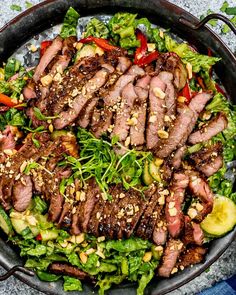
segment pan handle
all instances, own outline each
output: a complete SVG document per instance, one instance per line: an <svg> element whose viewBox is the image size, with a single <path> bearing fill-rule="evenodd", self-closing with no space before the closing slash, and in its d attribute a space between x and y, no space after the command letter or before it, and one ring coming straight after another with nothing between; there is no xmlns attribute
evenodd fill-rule
<svg viewBox="0 0 236 295"><path fill-rule="evenodd" d="M27 268L20 266L15 266L12 268L4 274L5 275L0 276L0 281L3 281L7 279L11 276L16 272L20 272L30 276L34 276L34 272L27 269Z"/></svg>
<svg viewBox="0 0 236 295"><path fill-rule="evenodd" d="M195 24L194 24L184 17L182 15L179 19L179 22L194 30L197 30L201 28L209 21L213 19L217 19L222 21L228 25L235 34L236 36L236 28L234 24L226 17L220 14L216 13L212 14L210 14L207 16L201 21Z"/></svg>

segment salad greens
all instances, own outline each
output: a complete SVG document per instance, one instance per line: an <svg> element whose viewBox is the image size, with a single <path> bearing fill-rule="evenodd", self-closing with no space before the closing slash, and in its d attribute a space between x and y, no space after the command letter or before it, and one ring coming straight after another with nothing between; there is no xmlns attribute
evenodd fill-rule
<svg viewBox="0 0 236 295"><path fill-rule="evenodd" d="M60 163L61 166L71 166L74 173L69 179L65 179L61 182L60 191L63 195L67 186L77 178L81 180L84 184L90 178L94 177L107 198L110 198L108 191L109 184L114 183L122 183L125 189L133 188L141 191L145 189L145 187L140 188L137 186L141 185L141 181L143 169L143 164L145 159L152 159L151 152L145 152L132 150L128 150L123 156L119 156L115 153L114 148L120 148L121 146L118 142L118 138L114 137L111 143L105 139L98 139L89 132L82 128L79 128L77 135L80 148L80 158L73 158L75 157L65 155L65 160Z"/></svg>
<svg viewBox="0 0 236 295"><path fill-rule="evenodd" d="M60 35L62 38L66 38L70 36L76 36L77 34L77 25L78 19L80 15L79 14L76 10L71 7L70 7L65 16L63 24Z"/></svg>
<svg viewBox="0 0 236 295"><path fill-rule="evenodd" d="M103 237L96 238L85 233L75 236L70 235L66 230L58 229L54 223L48 221L48 204L40 196L36 195L25 212L10 211L9 216L0 206L0 213L10 230L9 240L20 248L20 255L26 259L25 266L34 269L40 279L44 281L53 282L63 278L65 291L82 291L82 284L79 279L50 273L49 267L52 262L61 262L68 263L96 277L100 295L111 288L112 284L119 284L125 280L138 283L137 295L142 295L146 286L155 275L155 271L162 256L162 250L150 242L133 236L125 240L107 240ZM85 27L84 37L92 36L107 39L113 44L127 50L130 55L140 46L140 41L136 37L136 30L140 29L145 33L148 42L154 43L157 52L175 52L185 64L191 63L194 77L189 82L191 91L198 92L204 88L200 86L195 76L202 78L207 90L213 90L214 97L206 107L206 111L213 116L219 112L224 112L228 119L228 128L207 142L202 143L189 147L188 152L193 153L208 145L214 144L219 141L223 144L224 166L208 179L213 192L232 199L236 204L236 195L233 191L233 180L227 177L228 163L236 160L235 138L236 134L236 108L229 103L223 95L217 91L217 86L211 75L211 67L221 59L196 53L187 43L177 43L172 37L153 26L147 18L138 19L136 14L121 12L115 14L107 24L96 18L92 18ZM104 198L111 199L109 192L109 185L121 183L125 189L134 189L143 192L146 188L143 184L144 163L154 160L151 152L138 151L128 149L119 143L119 138L115 136L111 140L105 135L98 139L85 129L73 127L69 130L76 132L80 153L79 157L64 155L64 159L57 165L63 167L71 167L72 175L68 178L63 178L60 184L60 192L64 197L68 186L78 179L84 184L91 178L95 178L103 193ZM20 100L23 88L33 73L27 72L15 58L8 60L4 68L0 68L0 93L7 95L11 98ZM40 143L35 137L35 133L48 131L42 126L32 130L32 122L27 119L24 111L11 108L4 113L0 113L0 130L3 131L7 125L19 127L20 131L33 133L32 140L36 146L40 148ZM77 35L77 22L80 14L72 8L67 11L60 34L62 38ZM33 169L42 168L38 162L28 162L23 172L25 175L29 175ZM33 110L36 118L43 121L51 120L57 117L46 117L36 106ZM226 1L221 10L227 13L233 13L235 8L229 8ZM118 155L115 151L123 148L126 154Z"/></svg>
<svg viewBox="0 0 236 295"><path fill-rule="evenodd" d="M99 294L104 294L104 291L109 289L113 283L118 284L124 280L134 281L138 281L139 285L137 294L143 294L144 289L154 275L154 271L158 264L162 254L158 248L158 250L148 241L133 237L126 240L100 240L90 235L80 234L79 242L63 230L58 230L53 223L47 221L47 215L41 215L45 211L46 203L38 196L34 198L29 209L22 213L12 212L10 216L11 221L15 230L19 231L19 224L13 221L21 219L26 223L26 227L17 235L10 238L11 241L19 246L21 250L20 255L27 258L25 265L26 267L34 269L41 280L51 282L58 280L62 277L48 272L49 265L53 262L68 262L91 275L96 275L98 279L97 286L99 286ZM70 291L74 290L81 291L82 287L80 280L63 275L64 283L64 291ZM56 231L58 235L50 235L50 239L45 239L43 234L46 228L49 234ZM81 260L81 253L86 256L86 260ZM145 259L145 253L149 253L149 258ZM42 240L33 238L40 235Z"/></svg>
<svg viewBox="0 0 236 295"><path fill-rule="evenodd" d="M102 38L107 39L109 35L109 31L107 27L103 22L96 18L92 18L88 23L86 26L85 32L84 33L84 37L92 36Z"/></svg>

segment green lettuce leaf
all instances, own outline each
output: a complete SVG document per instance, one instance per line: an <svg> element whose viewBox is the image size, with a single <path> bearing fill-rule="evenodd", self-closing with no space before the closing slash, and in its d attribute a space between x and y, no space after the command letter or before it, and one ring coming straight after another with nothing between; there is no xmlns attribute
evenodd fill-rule
<svg viewBox="0 0 236 295"><path fill-rule="evenodd" d="M84 35L84 37L93 36L95 37L107 39L109 35L109 31L107 27L103 22L96 18L92 18L87 25L86 28Z"/></svg>
<svg viewBox="0 0 236 295"><path fill-rule="evenodd" d="M183 43L179 44L169 36L165 34L165 43L166 47L169 52L175 52L182 60L185 64L190 63L191 64L193 68L193 72L197 73L201 71L206 71L208 72L213 65L218 61L220 60L220 58L212 57L206 56L208 55L203 55L193 51L189 46L187 43Z"/></svg>
<svg viewBox="0 0 236 295"><path fill-rule="evenodd" d="M61 31L60 36L65 39L66 38L70 36L76 36L77 34L77 23L80 16L79 14L74 8L70 7L67 12L64 19L63 25Z"/></svg>
<svg viewBox="0 0 236 295"><path fill-rule="evenodd" d="M134 251L136 251L146 249L151 246L151 243L149 241L143 240L139 238L129 238L131 239L123 240L111 240L106 243L106 249L107 251L114 250L119 251L117 252L128 253Z"/></svg>
<svg viewBox="0 0 236 295"><path fill-rule="evenodd" d="M13 108L11 108L4 114L0 115L0 130L4 130L7 125L13 126L17 126L17 127L26 125L26 118L25 114L21 111L17 110Z"/></svg>
<svg viewBox="0 0 236 295"><path fill-rule="evenodd" d="M64 282L63 287L65 292L66 291L81 291L83 290L81 281L78 279L67 276L63 276Z"/></svg>

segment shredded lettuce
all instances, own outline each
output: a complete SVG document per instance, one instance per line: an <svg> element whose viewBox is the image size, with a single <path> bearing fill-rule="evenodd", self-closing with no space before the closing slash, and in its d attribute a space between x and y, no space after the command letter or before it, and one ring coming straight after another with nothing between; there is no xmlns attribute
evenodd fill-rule
<svg viewBox="0 0 236 295"><path fill-rule="evenodd" d="M208 72L213 65L218 61L220 60L220 58L212 57L206 56L208 55L203 55L193 51L187 43L183 43L179 44L169 36L170 35L165 34L165 43L166 47L169 52L174 52L178 55L179 55L182 60L185 64L190 63L191 64L193 68L193 72L197 73L202 70Z"/></svg>
<svg viewBox="0 0 236 295"><path fill-rule="evenodd" d="M63 276L64 282L63 287L65 292L66 291L81 291L83 290L81 281L78 279L67 276Z"/></svg>
<svg viewBox="0 0 236 295"><path fill-rule="evenodd" d="M109 35L109 31L107 27L103 22L96 18L92 18L87 25L86 28L84 35L84 37L93 36L95 37L107 39Z"/></svg>
<svg viewBox="0 0 236 295"><path fill-rule="evenodd" d="M14 126L22 126L26 125L26 118L25 114L21 111L17 110L13 108L11 108L5 113L0 115L0 130L2 130L3 131L7 125Z"/></svg>
<svg viewBox="0 0 236 295"><path fill-rule="evenodd" d="M65 39L66 38L72 36L76 36L77 34L77 23L80 16L79 14L74 8L70 7L67 12L64 19L63 25L61 31L60 36Z"/></svg>

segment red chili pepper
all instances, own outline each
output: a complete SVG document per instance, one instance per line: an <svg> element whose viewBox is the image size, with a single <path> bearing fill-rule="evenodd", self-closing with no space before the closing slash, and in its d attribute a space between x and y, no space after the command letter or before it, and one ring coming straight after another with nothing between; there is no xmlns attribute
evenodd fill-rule
<svg viewBox="0 0 236 295"><path fill-rule="evenodd" d="M220 84L215 83L215 86L217 91L225 96L226 94L224 90L218 85Z"/></svg>
<svg viewBox="0 0 236 295"><path fill-rule="evenodd" d="M11 98L4 94L0 93L0 103L6 105L4 106L13 107L17 106L17 104L13 102Z"/></svg>
<svg viewBox="0 0 236 295"><path fill-rule="evenodd" d="M189 103L192 97L190 88L188 82L187 82L184 87L179 94L180 96L184 96L186 98L186 102Z"/></svg>
<svg viewBox="0 0 236 295"><path fill-rule="evenodd" d="M37 242L38 241L41 241L42 239L41 233L40 235L39 233L36 237Z"/></svg>
<svg viewBox="0 0 236 295"><path fill-rule="evenodd" d="M143 57L146 53L148 48L147 45L147 39L145 35L138 29L136 31L136 36L137 38L140 42L140 47L137 48L135 54L134 63L137 64L139 59Z"/></svg>
<svg viewBox="0 0 236 295"><path fill-rule="evenodd" d="M40 53L41 58L44 54L46 50L52 43L52 41L44 41L41 43L40 52Z"/></svg>
<svg viewBox="0 0 236 295"><path fill-rule="evenodd" d="M208 53L208 56L211 57L212 56L212 52L210 48L207 49Z"/></svg>
<svg viewBox="0 0 236 295"><path fill-rule="evenodd" d="M134 63L140 66L143 66L149 64L153 61L157 59L159 55L160 54L156 51L154 51L149 54L145 56L143 56L135 62Z"/></svg>
<svg viewBox="0 0 236 295"><path fill-rule="evenodd" d="M143 66L149 64L153 61L157 59L159 55L160 54L156 51L151 52L150 54L146 54L148 49L147 43L147 39L145 35L138 29L136 31L136 36L137 38L140 42L140 47L137 48L135 54L134 60L134 64L136 64L140 66Z"/></svg>
<svg viewBox="0 0 236 295"><path fill-rule="evenodd" d="M108 40L102 38L92 37L94 36L91 36L84 38L80 40L79 41L79 42L84 44L88 43L93 42L98 46L104 50L106 51L119 50L120 50L120 48L110 44L108 41Z"/></svg>

